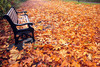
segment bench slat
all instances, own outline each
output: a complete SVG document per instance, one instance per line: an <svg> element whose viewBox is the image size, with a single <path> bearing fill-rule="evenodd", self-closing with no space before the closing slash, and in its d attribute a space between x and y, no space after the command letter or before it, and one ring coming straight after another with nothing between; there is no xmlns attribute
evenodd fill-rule
<svg viewBox="0 0 100 67"><path fill-rule="evenodd" d="M12 11L12 13L10 17L13 22L14 23L15 23L13 19L15 17L13 16L14 14L13 15L14 11Z"/></svg>
<svg viewBox="0 0 100 67"><path fill-rule="evenodd" d="M13 11L13 8L11 8L7 14L9 16L11 16Z"/></svg>
<svg viewBox="0 0 100 67"><path fill-rule="evenodd" d="M12 8L11 8L7 14L8 16L9 14L10 19L15 23L17 24L18 22L18 17L15 10Z"/></svg>

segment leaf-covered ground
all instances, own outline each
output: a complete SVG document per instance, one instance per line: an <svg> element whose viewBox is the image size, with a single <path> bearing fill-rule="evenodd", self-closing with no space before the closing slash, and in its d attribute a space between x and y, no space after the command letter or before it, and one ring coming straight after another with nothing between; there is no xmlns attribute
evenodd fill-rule
<svg viewBox="0 0 100 67"><path fill-rule="evenodd" d="M29 18L30 22L32 22L34 23L33 27L35 30L35 39L36 39L35 43L31 44L27 44L23 47L24 49L20 51L16 50L16 49L14 46L8 53L6 50L7 45L14 42L11 27L10 29L9 24L2 24L1 27L3 26L3 29L0 34L0 44L5 46L0 47L1 66L6 67L4 66L13 67L74 67L100 67L100 5L89 5L81 4L70 2L55 1L51 0L52 1L36 0L29 0L25 2L24 2L18 10L18 11L22 11L24 10L28 11ZM26 26L23 27L26 28ZM6 34L1 34L4 33ZM11 36L8 35L10 34Z"/></svg>

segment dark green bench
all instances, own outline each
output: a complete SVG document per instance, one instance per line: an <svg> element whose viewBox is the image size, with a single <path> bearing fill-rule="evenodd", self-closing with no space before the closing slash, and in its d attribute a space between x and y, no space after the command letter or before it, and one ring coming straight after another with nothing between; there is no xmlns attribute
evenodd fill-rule
<svg viewBox="0 0 100 67"><path fill-rule="evenodd" d="M34 28L33 28L30 26L34 24L30 22L29 23L28 17L27 13L26 15L27 11L17 12L14 7L11 7L7 14L2 17L7 20L11 26L11 28L12 28L14 33L15 45L16 45L20 42L21 42L26 39L28 38L32 38L34 43L35 40L34 37ZM22 24L18 24L18 13L24 13L23 16L26 16L27 23ZM28 28L24 29L17 29L17 26L23 26L24 25L28 25Z"/></svg>

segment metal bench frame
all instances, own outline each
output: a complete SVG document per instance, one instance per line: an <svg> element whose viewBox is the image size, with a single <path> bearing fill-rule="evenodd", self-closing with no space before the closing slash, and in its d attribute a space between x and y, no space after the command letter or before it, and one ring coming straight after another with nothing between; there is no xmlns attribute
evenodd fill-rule
<svg viewBox="0 0 100 67"><path fill-rule="evenodd" d="M34 39L34 28L31 27L31 25L33 25L33 23L29 22L29 20L28 20L28 15L26 14L27 12L26 11L18 12L15 10L15 8L13 7L11 7L7 14L2 17L7 20L11 26L11 27L13 29L13 32L14 32L15 45L17 45L20 42L28 38L29 38L29 37L33 39L33 43L36 40ZM24 23L24 24L18 24L18 13L24 13L23 16L27 16L27 21L28 21L28 23ZM23 25L28 25L28 28L25 29L20 29L18 31L17 26L23 26ZM30 33L32 33L30 34ZM19 40L19 39L21 39ZM31 35L32 34L32 35Z"/></svg>

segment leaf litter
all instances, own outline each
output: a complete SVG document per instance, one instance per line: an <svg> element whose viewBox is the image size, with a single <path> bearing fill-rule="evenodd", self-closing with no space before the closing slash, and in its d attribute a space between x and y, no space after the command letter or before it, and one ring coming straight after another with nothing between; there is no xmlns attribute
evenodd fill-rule
<svg viewBox="0 0 100 67"><path fill-rule="evenodd" d="M8 53L6 50L7 46L0 47L0 55L2 63L1 66L16 67L42 67L40 66L47 67L74 67L80 67L84 66L89 67L99 67L100 65L100 38L99 34L100 30L100 5L92 5L76 4L72 2L65 2L54 0L49 1L39 0L29 0L25 2L24 2L20 8L17 10L20 11L27 10L29 17L30 22L32 22L34 23L33 27L35 30L35 36L36 42L31 44L25 44L24 49L20 51L17 50L16 47L13 47ZM6 37L2 37L1 41L4 42L3 39L8 38ZM7 41L4 45L8 45ZM25 26L21 28L25 28L28 26ZM14 36L10 36L10 40L12 37ZM18 28L20 28L19 26ZM6 36L8 36L7 34ZM13 42L12 40L11 42Z"/></svg>

